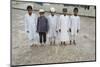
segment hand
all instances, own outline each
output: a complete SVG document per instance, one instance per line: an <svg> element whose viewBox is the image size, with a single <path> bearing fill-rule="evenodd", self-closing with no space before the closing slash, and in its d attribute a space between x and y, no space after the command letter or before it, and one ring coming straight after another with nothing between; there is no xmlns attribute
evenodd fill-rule
<svg viewBox="0 0 100 67"><path fill-rule="evenodd" d="M71 32L71 29L69 29L69 32Z"/></svg>
<svg viewBox="0 0 100 67"><path fill-rule="evenodd" d="M59 32L57 31L56 31L57 33Z"/></svg>
<svg viewBox="0 0 100 67"><path fill-rule="evenodd" d="M77 30L77 34L79 31L80 30Z"/></svg>
<svg viewBox="0 0 100 67"><path fill-rule="evenodd" d="M29 33L29 31L26 32Z"/></svg>
<svg viewBox="0 0 100 67"><path fill-rule="evenodd" d="M61 32L61 29L59 29L59 32Z"/></svg>

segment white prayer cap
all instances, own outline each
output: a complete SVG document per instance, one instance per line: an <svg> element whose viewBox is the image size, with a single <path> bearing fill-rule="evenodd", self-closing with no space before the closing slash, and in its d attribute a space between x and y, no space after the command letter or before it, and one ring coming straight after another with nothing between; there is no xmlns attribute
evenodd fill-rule
<svg viewBox="0 0 100 67"><path fill-rule="evenodd" d="M56 11L54 7L51 7L50 10L51 12L55 12Z"/></svg>
<svg viewBox="0 0 100 67"><path fill-rule="evenodd" d="M42 9L40 9L39 12L46 12Z"/></svg>

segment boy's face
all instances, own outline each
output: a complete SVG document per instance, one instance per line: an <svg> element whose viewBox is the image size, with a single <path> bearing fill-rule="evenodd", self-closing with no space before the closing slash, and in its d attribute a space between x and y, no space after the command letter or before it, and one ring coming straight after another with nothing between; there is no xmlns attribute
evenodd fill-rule
<svg viewBox="0 0 100 67"><path fill-rule="evenodd" d="M63 12L64 15L68 14L66 13L68 12Z"/></svg>
<svg viewBox="0 0 100 67"><path fill-rule="evenodd" d="M51 12L51 15L54 16L55 12Z"/></svg>
<svg viewBox="0 0 100 67"><path fill-rule="evenodd" d="M78 11L76 9L74 12L74 15L77 15L78 13Z"/></svg>
<svg viewBox="0 0 100 67"><path fill-rule="evenodd" d="M44 12L41 12L39 13L41 17L42 16L44 15Z"/></svg>
<svg viewBox="0 0 100 67"><path fill-rule="evenodd" d="M32 13L32 9L28 9L28 13L31 14Z"/></svg>

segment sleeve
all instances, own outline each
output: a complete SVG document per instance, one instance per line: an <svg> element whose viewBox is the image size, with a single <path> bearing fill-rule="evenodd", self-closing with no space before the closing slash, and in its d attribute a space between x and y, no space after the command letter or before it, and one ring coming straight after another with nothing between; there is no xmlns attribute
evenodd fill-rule
<svg viewBox="0 0 100 67"><path fill-rule="evenodd" d="M47 33L49 29L49 25L47 17L46 20L46 25Z"/></svg>
<svg viewBox="0 0 100 67"><path fill-rule="evenodd" d="M36 29L37 27L36 31L38 32L39 20L39 16L37 19Z"/></svg>
<svg viewBox="0 0 100 67"><path fill-rule="evenodd" d="M71 29L71 17L69 15L68 24L68 29Z"/></svg>
<svg viewBox="0 0 100 67"><path fill-rule="evenodd" d="M46 20L47 18L46 23L47 21L48 31L50 27L50 22L49 17L48 15L46 18Z"/></svg>
<svg viewBox="0 0 100 67"><path fill-rule="evenodd" d="M25 32L29 31L28 30L29 25L28 24L26 15L24 18L25 26Z"/></svg>
<svg viewBox="0 0 100 67"><path fill-rule="evenodd" d="M73 25L72 20L72 16L70 16L70 23L69 27L71 30L72 27L72 23Z"/></svg>
<svg viewBox="0 0 100 67"><path fill-rule="evenodd" d="M61 29L61 15L58 19L58 30Z"/></svg>
<svg viewBox="0 0 100 67"><path fill-rule="evenodd" d="M36 14L35 17L35 23L36 29L37 31L37 26L38 18Z"/></svg>
<svg viewBox="0 0 100 67"><path fill-rule="evenodd" d="M58 29L59 25L58 15L56 18L56 31L60 30Z"/></svg>
<svg viewBox="0 0 100 67"><path fill-rule="evenodd" d="M77 27L78 30L80 30L80 18L79 16Z"/></svg>

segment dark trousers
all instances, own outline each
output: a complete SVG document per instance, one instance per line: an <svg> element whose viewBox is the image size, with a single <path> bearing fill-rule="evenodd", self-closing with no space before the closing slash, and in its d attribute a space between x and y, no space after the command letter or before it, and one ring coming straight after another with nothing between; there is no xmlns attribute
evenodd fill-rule
<svg viewBox="0 0 100 67"><path fill-rule="evenodd" d="M41 44L43 40L44 44L46 41L46 32L39 32L39 36L40 42Z"/></svg>

